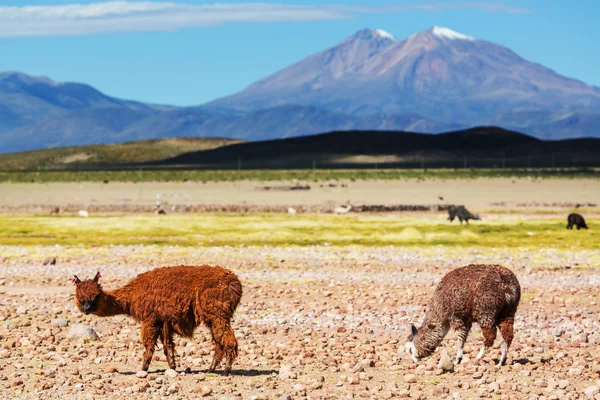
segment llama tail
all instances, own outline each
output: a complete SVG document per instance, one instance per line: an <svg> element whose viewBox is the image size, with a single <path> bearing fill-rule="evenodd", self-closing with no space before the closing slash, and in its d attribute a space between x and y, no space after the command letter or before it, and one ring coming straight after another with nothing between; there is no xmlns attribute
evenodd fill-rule
<svg viewBox="0 0 600 400"><path fill-rule="evenodd" d="M231 308L230 311L232 315L235 311L240 303L243 292L242 285L239 279L235 274L231 273L228 277L227 282L227 289L230 296L230 304Z"/></svg>
<svg viewBox="0 0 600 400"><path fill-rule="evenodd" d="M521 290L520 285L514 274L507 282L504 282L504 290L506 302L507 307L516 309L520 301L521 294Z"/></svg>

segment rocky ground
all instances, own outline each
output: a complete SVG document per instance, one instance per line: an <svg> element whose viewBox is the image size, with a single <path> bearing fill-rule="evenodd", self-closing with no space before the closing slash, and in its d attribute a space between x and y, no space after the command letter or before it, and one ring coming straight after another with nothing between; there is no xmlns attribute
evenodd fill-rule
<svg viewBox="0 0 600 400"><path fill-rule="evenodd" d="M224 247L198 248L123 246L82 248L32 247L0 247L0 399L99 399L278 398L362 398L461 399L484 398L515 399L600 399L599 271L587 267L589 259L600 257L600 251L576 252L546 250L533 252L526 249L397 248L325 247ZM205 372L212 357L208 331L201 326L193 340L177 339L178 371L168 370L160 347L148 373L140 373L142 349L138 326L126 317L99 318L82 314L75 308L71 276L92 277L99 268L105 288L116 288L138 273L161 265L218 263L237 272L244 285L244 297L232 323L241 347L232 377ZM499 341L481 363L473 361L482 341L480 330L475 326L466 344L464 361L450 373L437 366L444 353L454 354L455 336L451 332L433 356L416 364L402 351L411 323L421 324L427 302L440 278L451 269L472 262L496 261L513 269L521 281L523 296L517 317L515 338L506 367L495 366L500 353Z"/></svg>

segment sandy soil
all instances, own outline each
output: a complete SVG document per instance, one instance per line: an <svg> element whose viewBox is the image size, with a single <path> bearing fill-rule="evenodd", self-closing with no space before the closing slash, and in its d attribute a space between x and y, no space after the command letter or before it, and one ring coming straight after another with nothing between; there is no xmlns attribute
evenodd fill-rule
<svg viewBox="0 0 600 400"><path fill-rule="evenodd" d="M0 398L49 399L131 399L242 398L246 399L349 398L473 399L478 398L524 399L600 399L600 325L598 320L600 272L585 268L587 258L598 255L598 251L567 252L548 250L535 255L528 251L499 249L488 250L432 247L428 249L335 247L320 246L303 248L231 247L200 248L115 246L98 248L4 247L0 249ZM232 323L240 344L240 354L231 377L205 373L212 357L208 331L199 327L194 340L177 340L178 374L165 373L166 365L161 348L157 350L148 375L136 375L142 364L138 325L122 316L103 319L81 314L74 305L74 289L68 280L74 273L89 278L100 268L106 289L115 288L137 274L160 265L203 262L223 264L238 273L244 285L244 297ZM472 262L487 262L492 260L510 267L518 276L524 291L515 326L516 332L507 367L495 366L499 353L499 341L481 363L473 360L482 342L480 330L475 326L466 344L464 362L446 374L437 365L443 351L454 354L455 336L451 332L433 356L416 364L402 351L411 323L421 324L427 302L440 278L452 268ZM95 328L99 340L66 338L75 323ZM41 266L41 258L57 255L57 265Z"/></svg>
<svg viewBox="0 0 600 400"><path fill-rule="evenodd" d="M548 203L598 203L600 198L600 180L586 179L571 180L563 179L532 180L527 179L479 179L475 180L435 180L372 181L348 182L348 187L328 187L327 183L311 183L311 191L265 191L258 188L265 186L290 185L290 182L268 183L261 182L207 183L108 183L0 184L0 209L29 206L47 207L52 206L66 207L76 205L83 208L107 205L139 205L154 206L158 200L163 204L192 205L238 205L277 206L298 205L331 207L345 203L358 204L463 204L475 209L521 206L525 204L542 205Z"/></svg>

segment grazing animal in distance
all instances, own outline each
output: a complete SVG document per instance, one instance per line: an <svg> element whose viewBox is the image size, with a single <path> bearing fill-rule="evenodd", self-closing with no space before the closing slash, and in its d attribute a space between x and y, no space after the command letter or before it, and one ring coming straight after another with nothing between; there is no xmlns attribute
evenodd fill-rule
<svg viewBox="0 0 600 400"><path fill-rule="evenodd" d="M448 220L452 222L457 216L461 224L465 221L469 225L469 219L476 220L481 220L480 216L477 214L473 214L467 210L464 206L460 206L450 207L448 210L449 215Z"/></svg>
<svg viewBox="0 0 600 400"><path fill-rule="evenodd" d="M583 216L577 213L572 213L568 215L568 220L567 229L573 229L573 226L576 226L578 230L582 228L586 229L590 229L587 225Z"/></svg>
<svg viewBox="0 0 600 400"><path fill-rule="evenodd" d="M50 212L50 215L58 215L60 212L60 208L58 207L53 207Z"/></svg>
<svg viewBox="0 0 600 400"><path fill-rule="evenodd" d="M297 210L295 208L289 207L287 211L289 215L294 216L297 214Z"/></svg>
<svg viewBox="0 0 600 400"><path fill-rule="evenodd" d="M522 291L517 278L512 271L499 265L488 265L472 264L467 266L458 268L446 274L437 286L421 327L417 329L413 324L411 328L411 334L406 345L406 350L412 357L415 362L422 358L432 354L451 328L457 332L457 344L456 363L459 364L463 356L463 348L473 322L479 323L484 337L484 343L476 359L481 359L485 353L493 344L499 328L502 338L502 351L499 365L504 365L508 351L513 339L513 324Z"/></svg>
<svg viewBox="0 0 600 400"><path fill-rule="evenodd" d="M169 368L176 369L173 334L192 339L195 328L202 323L210 329L214 346L214 355L209 371L213 373L223 359L226 358L225 375L229 374L233 363L238 353L238 345L230 322L242 296L242 284L234 273L219 266L189 266L163 267L140 274L122 287L112 291L104 291L99 282L100 272L94 278L82 281L76 275L72 282L76 285L76 303L81 312L102 317L118 315L128 315L141 324L141 339L145 349L143 357L142 370L148 370L158 339L162 341Z"/></svg>
<svg viewBox="0 0 600 400"><path fill-rule="evenodd" d="M155 214L160 215L166 215L166 211L164 209L160 208L159 208L155 210Z"/></svg>
<svg viewBox="0 0 600 400"><path fill-rule="evenodd" d="M88 211L84 210L79 210L78 214L82 217L86 217L86 219L89 215Z"/></svg>
<svg viewBox="0 0 600 400"><path fill-rule="evenodd" d="M351 205L347 205L346 207L342 206L337 207L334 209L334 213L337 214L345 214L349 212L352 207Z"/></svg>

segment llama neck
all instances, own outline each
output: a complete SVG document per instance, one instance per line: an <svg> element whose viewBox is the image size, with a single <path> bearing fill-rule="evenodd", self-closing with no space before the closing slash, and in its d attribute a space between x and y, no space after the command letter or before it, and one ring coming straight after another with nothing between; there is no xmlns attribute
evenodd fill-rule
<svg viewBox="0 0 600 400"><path fill-rule="evenodd" d="M437 322L436 323L430 324L423 323L423 326L419 329L414 341L415 348L417 351L420 357L428 356L440 345L449 330L449 323Z"/></svg>
<svg viewBox="0 0 600 400"><path fill-rule="evenodd" d="M97 310L92 314L102 317L106 317L125 314L129 314L129 309L127 300L123 293L118 289L111 292L102 292L97 301L98 301Z"/></svg>

